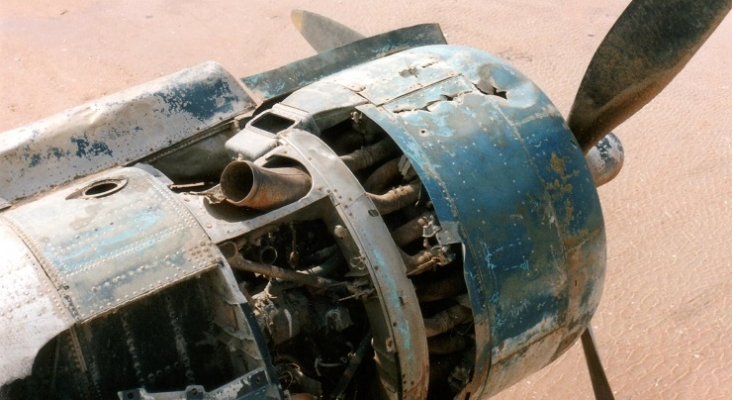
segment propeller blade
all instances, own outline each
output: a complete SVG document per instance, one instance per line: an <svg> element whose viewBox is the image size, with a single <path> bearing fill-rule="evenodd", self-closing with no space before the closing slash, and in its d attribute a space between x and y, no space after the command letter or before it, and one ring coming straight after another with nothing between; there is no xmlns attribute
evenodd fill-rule
<svg viewBox="0 0 732 400"><path fill-rule="evenodd" d="M568 118L568 123L585 154L600 139L639 110L660 92L686 64L719 24L732 7L732 0L633 0L610 30L594 55L585 74Z"/></svg>
<svg viewBox="0 0 732 400"><path fill-rule="evenodd" d="M319 53L354 42L361 39L365 38L365 36L339 23L321 15L303 10L292 10L291 17L293 23L296 28L311 46Z"/></svg>
<svg viewBox="0 0 732 400"><path fill-rule="evenodd" d="M614 400L614 396L608 381L603 367L601 363L594 339L594 336L589 325L583 334L582 333L581 339L584 352L595 396L597 400Z"/></svg>

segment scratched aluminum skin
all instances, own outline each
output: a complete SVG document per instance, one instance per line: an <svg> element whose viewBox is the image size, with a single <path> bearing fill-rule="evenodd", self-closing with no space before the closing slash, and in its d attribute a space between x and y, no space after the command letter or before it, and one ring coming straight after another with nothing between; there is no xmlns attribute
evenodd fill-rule
<svg viewBox="0 0 732 400"><path fill-rule="evenodd" d="M605 236L600 206L593 180L581 151L558 111L538 88L519 72L498 58L475 50L453 46L429 46L407 51L325 78L323 84L338 84L370 101L357 109L379 124L394 138L412 162L431 196L447 237L459 235L465 247L465 273L476 321L477 361L472 383L464 390L474 395L492 395L554 360L570 346L591 319L601 296L605 266Z"/></svg>
<svg viewBox="0 0 732 400"><path fill-rule="evenodd" d="M0 358L0 382L8 382L30 374L38 350L58 332L65 330L73 324L74 320L63 299L30 250L8 225L0 220L0 296L0 344L3 354Z"/></svg>
<svg viewBox="0 0 732 400"><path fill-rule="evenodd" d="M435 24L425 24L396 30L348 44L344 46L326 51L305 59L268 71L244 78L241 80L259 103L289 94L310 84L317 82L319 79L348 68L413 47L435 44L446 44L445 38L439 26Z"/></svg>
<svg viewBox="0 0 732 400"><path fill-rule="evenodd" d="M86 180L76 182L33 202L16 207L0 214L0 222L10 227L26 244L17 251L25 251L25 245L32 252L64 301L66 307L76 322L83 322L193 275L217 266L220 261L218 251L192 216L165 187L165 183L140 168L123 168ZM126 179L127 183L121 190L103 197L95 198L74 197L76 192L93 182L108 179ZM0 324L1 329L15 330L13 321ZM38 349L27 349L34 356ZM54 335L63 329L48 333Z"/></svg>
<svg viewBox="0 0 732 400"><path fill-rule="evenodd" d="M209 62L100 99L0 135L0 196L9 202L111 167L127 164L184 140L245 112L253 104L236 79L218 64Z"/></svg>

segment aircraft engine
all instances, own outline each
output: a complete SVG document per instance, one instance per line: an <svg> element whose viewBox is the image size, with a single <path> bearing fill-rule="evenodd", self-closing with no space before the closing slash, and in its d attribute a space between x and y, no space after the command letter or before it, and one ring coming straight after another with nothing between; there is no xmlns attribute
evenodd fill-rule
<svg viewBox="0 0 732 400"><path fill-rule="evenodd" d="M495 393L551 362L569 348L589 323L600 297L605 268L604 227L595 185L583 153L559 112L534 84L502 60L476 50L440 44L433 27L422 25L358 42L359 55L389 44L402 52L355 61L346 46L302 62L342 59L352 63L332 73L297 74L313 69L299 65L243 79L247 88L216 64L208 63L1 135L0 166L6 208L0 211L0 302L3 306L0 343L5 353L0 364L2 398L241 399L373 399L474 398Z"/></svg>

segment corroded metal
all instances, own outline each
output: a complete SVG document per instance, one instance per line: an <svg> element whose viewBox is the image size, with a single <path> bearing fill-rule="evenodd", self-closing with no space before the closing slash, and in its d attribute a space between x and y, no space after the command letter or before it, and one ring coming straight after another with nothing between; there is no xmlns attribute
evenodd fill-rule
<svg viewBox="0 0 732 400"><path fill-rule="evenodd" d="M525 77L502 61L487 54L457 47L432 46L411 50L390 58L375 61L367 76L380 76L382 87L404 88L385 97L374 96L377 102L392 96L395 100L358 107L367 117L381 125L401 147L410 159L430 194L443 227L460 226L457 232L466 247L465 272L475 317L477 354L473 383L466 390L472 393L495 394L527 374L547 364L564 351L589 321L598 303L604 275L604 230L599 203L592 179L583 156L561 116L544 95ZM351 82L357 75L346 71L329 80ZM443 77L430 79L419 89L417 76ZM414 74L400 73L408 70L413 65Z"/></svg>
<svg viewBox="0 0 732 400"><path fill-rule="evenodd" d="M181 386L191 373L211 374L216 393L247 387L248 396L281 396L263 334L279 346L309 329L260 329L247 299L269 298L262 281L286 295L308 299L314 292L340 288L316 301L357 302L374 356L372 366L382 399L424 399L429 393L431 375L444 377L452 372L431 364L427 337L466 326L458 340L433 344L435 354L454 348L461 353L452 373L460 381L458 398L490 396L561 356L587 327L602 293L605 263L604 227L595 184L582 151L558 111L533 83L499 58L472 49L432 44L445 42L439 30L427 24L367 39L276 70L243 79L260 107L255 118L250 99L227 77L227 89L217 93L218 80L198 77L185 87L201 85L214 91L188 104L174 88L165 122L181 131L163 132L160 138L185 145L211 134L213 153L248 159L231 163L213 190L202 193L173 193L187 187L148 166L105 170L164 149L130 146L133 154L113 147L136 137L134 128L115 142L82 145L87 150L110 148L88 157L82 175L94 174L63 185L70 177L34 178L31 190L0 194L12 202L23 196L38 195L0 213L0 232L17 250L4 269L22 266L8 278L50 289L38 295L42 306L53 303L43 335L22 326L8 332L37 334L37 338L23 343L28 353L15 348L13 358L27 374L31 357L55 335L63 347L64 360L77 360L83 388L139 387L121 394L154 397L155 377L143 377L143 371L164 369L164 362L147 349L159 344L181 361L174 392L161 390L157 398L183 398L204 390L196 385ZM308 234L325 236L314 249L336 249L321 267L300 264L294 224L315 221L323 225ZM245 357L240 370L226 364L229 352L214 361L226 371L246 372L233 384L191 359L198 342ZM110 373L111 363L93 364L87 377L85 363L99 361L102 333L114 326L123 333L110 342L116 354L129 354L120 382ZM342 158L333 150L334 135L355 133L371 145ZM383 185L385 194L369 194L362 184L375 171L391 158L390 172L375 174L399 182ZM139 343L140 332L152 330L152 321L135 322L132 315L163 315L166 334ZM53 155L55 139L71 140L70 131L48 129L37 152ZM298 165L270 178L263 183L255 176L267 166ZM290 253L285 264L275 253L263 264L244 259L268 250ZM420 279L437 266L450 266L437 286ZM423 317L419 300L453 302ZM129 105L161 100L159 95L124 96ZM238 282L220 251L233 263L248 277ZM278 278L312 287L292 293ZM9 152L16 162L23 159L16 137ZM258 190L274 197L261 203L248 201ZM305 301L297 323L305 326L310 305ZM204 329L196 328L196 316L211 312ZM173 302L186 300L190 290L192 305L178 309ZM257 296L244 296L249 284L260 288ZM208 201L225 197L246 207ZM275 313L291 324L293 316L275 308ZM119 125L110 124L98 134L108 135ZM7 315L20 319L25 305ZM228 132L228 120L244 133ZM41 159L46 167L56 165L50 156ZM58 184L63 186L44 194L38 192ZM416 222L400 231L399 226L410 219ZM113 109L113 120L126 109Z"/></svg>
<svg viewBox="0 0 732 400"><path fill-rule="evenodd" d="M258 102L262 102L286 95L339 71L382 57L415 47L433 44L446 44L443 34L437 24L424 24L392 31L330 50L309 58L269 71L241 79Z"/></svg>
<svg viewBox="0 0 732 400"><path fill-rule="evenodd" d="M266 211L288 204L305 196L311 188L311 179L307 173L299 169L290 167L286 168L266 168L258 166L248 161L241 161L237 160L229 164L224 170L221 176L221 188L222 192L229 202L235 205L248 207L254 209Z"/></svg>
<svg viewBox="0 0 732 400"><path fill-rule="evenodd" d="M282 135L283 141L291 144L298 153L298 157L313 175L314 186L318 187L318 181L324 182L329 189L336 213L349 234L342 246L356 246L357 253L351 255L351 262L354 266L355 272L360 270L369 275L378 296L364 300L372 324L373 334L373 345L378 373L380 377L382 395L388 399L424 399L427 394L429 379L429 362L427 344L417 298L405 273L405 268L390 236L388 229L379 215L374 204L350 171L331 149L316 137L306 132L294 130Z"/></svg>
<svg viewBox="0 0 732 400"><path fill-rule="evenodd" d="M211 62L111 95L0 135L0 197L12 201L109 168L130 163L156 152L169 148L177 143L203 134L207 130L251 109L253 104L236 79L219 65Z"/></svg>

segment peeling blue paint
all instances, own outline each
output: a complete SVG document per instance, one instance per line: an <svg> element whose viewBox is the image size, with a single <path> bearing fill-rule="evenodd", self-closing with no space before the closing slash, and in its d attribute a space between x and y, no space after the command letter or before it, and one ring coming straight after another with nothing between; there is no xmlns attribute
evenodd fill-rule
<svg viewBox="0 0 732 400"><path fill-rule="evenodd" d="M34 154L30 156L30 160L29 167L34 167L40 164L41 160L41 156L38 154Z"/></svg>
<svg viewBox="0 0 732 400"><path fill-rule="evenodd" d="M155 94L165 102L169 109L168 112L173 112L178 113L185 112L200 121L205 121L210 119L221 113L230 113L233 109L233 103L237 101L238 97L232 93L229 83L220 78L213 81L192 81L184 85L171 86Z"/></svg>
<svg viewBox="0 0 732 400"><path fill-rule="evenodd" d="M112 150L108 147L106 143L100 141L94 140L90 142L90 141L85 133L82 137L71 136L70 140L76 147L75 155L80 158L90 159L96 156L103 155L112 156L113 154Z"/></svg>
<svg viewBox="0 0 732 400"><path fill-rule="evenodd" d="M48 149L47 156L46 158L55 157L57 160L68 156L71 153L67 150L66 150L56 147L52 147Z"/></svg>
<svg viewBox="0 0 732 400"><path fill-rule="evenodd" d="M466 250L464 263L465 275L479 279L466 279L476 320L488 319L488 324L476 325L476 336L490 338L486 343L476 342L478 359L501 364L488 375L488 368L477 364L475 381L486 382L488 396L529 373L520 357L550 360L556 349L550 345L531 347L533 343L551 335L557 346L578 319L589 320L597 304L591 300L601 289L593 284L595 279L601 284L604 273L604 241L603 224L597 193L583 155L561 116L545 95L523 75L495 57L469 49L452 46L430 46L403 52L404 59L435 58L459 71L476 86L452 101L440 101L423 108L418 101L420 94L428 101L438 96L437 85L379 107L373 105L357 107L368 117L385 129L411 160L430 196L440 221L456 221ZM567 284L592 267L592 282L582 279L583 291L570 291ZM490 94L476 87L499 87L506 97ZM395 64L407 62L391 56L390 61ZM570 315L570 300L577 309ZM569 250L576 252L571 259L566 255ZM530 369L544 366L531 364Z"/></svg>
<svg viewBox="0 0 732 400"><path fill-rule="evenodd" d="M253 110L253 103L235 78L216 63L206 63L178 73L63 112L33 124L3 133L5 146L0 150L0 181L16 183L12 185L0 185L0 197L10 201L32 195L40 191L69 182L74 179L92 174L139 159L226 122L237 116Z"/></svg>

